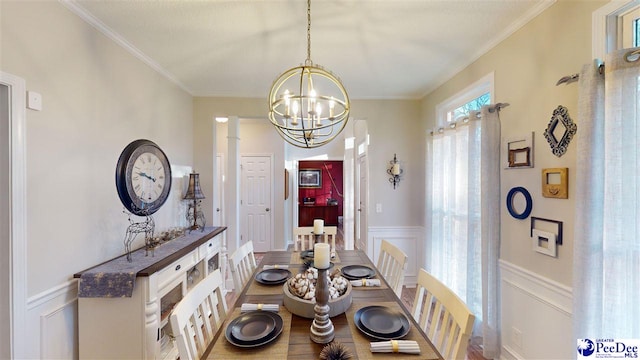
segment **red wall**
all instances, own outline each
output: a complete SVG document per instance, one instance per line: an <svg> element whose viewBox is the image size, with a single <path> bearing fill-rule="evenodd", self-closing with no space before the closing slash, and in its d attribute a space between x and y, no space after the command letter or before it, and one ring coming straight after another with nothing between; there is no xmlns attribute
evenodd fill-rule
<svg viewBox="0 0 640 360"><path fill-rule="evenodd" d="M338 215L343 216L343 197L338 194L344 195L343 186L343 161L299 161L299 169L322 169L322 188L299 188L298 200L301 204L304 197L315 197L317 205L325 205L328 198L335 198L338 202ZM329 172L335 183L335 188L330 178Z"/></svg>

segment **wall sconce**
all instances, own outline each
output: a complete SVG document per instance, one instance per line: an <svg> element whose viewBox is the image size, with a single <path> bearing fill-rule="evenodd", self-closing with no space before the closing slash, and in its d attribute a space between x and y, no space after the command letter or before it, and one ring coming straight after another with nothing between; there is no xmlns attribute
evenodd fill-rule
<svg viewBox="0 0 640 360"><path fill-rule="evenodd" d="M394 157L392 161L390 161L390 166L387 170L387 172L391 177L389 178L389 182L393 184L394 189L396 188L396 184L400 182L400 177L403 172L398 161L397 160L396 154L394 154Z"/></svg>

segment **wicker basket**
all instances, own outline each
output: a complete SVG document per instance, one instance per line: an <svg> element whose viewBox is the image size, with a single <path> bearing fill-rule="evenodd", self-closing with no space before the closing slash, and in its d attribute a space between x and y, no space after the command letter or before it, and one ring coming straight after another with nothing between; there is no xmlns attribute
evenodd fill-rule
<svg viewBox="0 0 640 360"><path fill-rule="evenodd" d="M314 310L315 302L303 299L295 295L293 295L289 289L288 281L283 285L284 299L284 306L293 314L306 318L312 319L315 315ZM351 289L352 291L352 285L347 281L347 288L344 294L337 298L329 300L329 308L330 306L329 316L332 317L342 314L351 306L352 300Z"/></svg>

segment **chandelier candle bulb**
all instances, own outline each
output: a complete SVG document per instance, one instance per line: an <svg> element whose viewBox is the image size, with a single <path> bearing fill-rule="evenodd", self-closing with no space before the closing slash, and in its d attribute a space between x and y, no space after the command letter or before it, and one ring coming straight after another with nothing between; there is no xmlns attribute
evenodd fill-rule
<svg viewBox="0 0 640 360"><path fill-rule="evenodd" d="M314 245L314 266L318 269L328 269L330 265L330 245L325 243L318 243Z"/></svg>
<svg viewBox="0 0 640 360"><path fill-rule="evenodd" d="M324 233L324 220L320 219L315 219L314 222L314 234L319 235Z"/></svg>

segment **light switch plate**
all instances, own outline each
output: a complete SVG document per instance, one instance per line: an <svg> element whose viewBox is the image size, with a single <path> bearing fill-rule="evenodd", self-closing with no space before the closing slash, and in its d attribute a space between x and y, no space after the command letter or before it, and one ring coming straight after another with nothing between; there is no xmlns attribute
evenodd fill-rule
<svg viewBox="0 0 640 360"><path fill-rule="evenodd" d="M41 111L42 109L42 97L39 93L31 91L27 91L27 108L32 110Z"/></svg>

